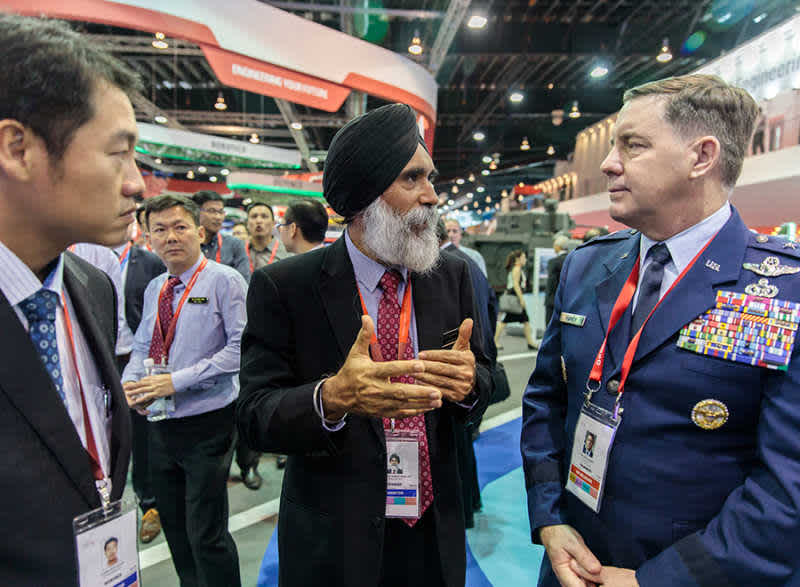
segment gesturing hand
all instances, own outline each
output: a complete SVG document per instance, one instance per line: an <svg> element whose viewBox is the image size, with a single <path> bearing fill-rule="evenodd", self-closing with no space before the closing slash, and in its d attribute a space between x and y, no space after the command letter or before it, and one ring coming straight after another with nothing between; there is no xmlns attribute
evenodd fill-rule
<svg viewBox="0 0 800 587"><path fill-rule="evenodd" d="M370 316L362 316L362 326L345 362L337 374L325 381L322 387L322 400L326 418L334 420L340 418L346 413L355 413L367 416L405 418L429 411L441 406L442 393L434 387L426 385L390 382L390 378L409 374L416 378L425 370L425 362L418 360L402 360L375 362L369 356L369 346L374 330L374 325Z"/></svg>
<svg viewBox="0 0 800 587"><path fill-rule="evenodd" d="M471 392L474 386L475 378L475 358L470 349L470 341L473 325L473 320L468 318L461 323L456 341L451 350L432 350L420 352L419 357L424 363L424 372L415 375L416 380L422 383L426 383L439 389L443 397L452 402L462 402Z"/></svg>
<svg viewBox="0 0 800 587"><path fill-rule="evenodd" d="M569 525L562 524L544 527L540 529L540 537L551 563L555 575L563 587L593 587L600 584L600 574L603 569L599 561L588 548L579 533Z"/></svg>

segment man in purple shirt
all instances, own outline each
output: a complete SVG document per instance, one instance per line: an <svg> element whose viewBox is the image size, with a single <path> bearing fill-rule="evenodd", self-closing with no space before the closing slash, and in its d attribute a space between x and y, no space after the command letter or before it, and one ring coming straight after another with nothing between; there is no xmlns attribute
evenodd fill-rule
<svg viewBox="0 0 800 587"><path fill-rule="evenodd" d="M492 386L478 328L473 328L474 309L469 270L460 258L439 256L433 163L419 133L413 111L407 106L393 103L355 119L337 133L328 152L323 182L326 201L347 222L347 234L329 247L302 254L254 272L248 296L248 323L242 338L241 395L237 411L239 431L256 450L288 454L278 526L281 585L314 585L324 575L326 584L369 587L395 585L463 586L465 574L464 522L454 435L461 423L479 418L488 402ZM404 455L403 477L419 474L418 515L397 516L387 485L387 465L396 429L408 430L418 444ZM400 316L408 317L408 345L403 346L397 332L404 330ZM401 304L410 287L409 302Z"/></svg>

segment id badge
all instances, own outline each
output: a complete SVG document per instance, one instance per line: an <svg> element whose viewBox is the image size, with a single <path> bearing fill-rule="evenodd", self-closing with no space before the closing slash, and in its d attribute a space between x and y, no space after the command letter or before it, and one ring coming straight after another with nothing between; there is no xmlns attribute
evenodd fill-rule
<svg viewBox="0 0 800 587"><path fill-rule="evenodd" d="M565 488L595 512L599 512L604 490L609 457L617 430L621 422L621 416L614 417L613 413L588 402L583 404L576 426L571 456L568 479Z"/></svg>
<svg viewBox="0 0 800 587"><path fill-rule="evenodd" d="M387 518L419 518L419 498L420 484L419 461L419 449L420 443L418 431L397 431L385 430L387 457L386 467L387 481L386 510L385 514Z"/></svg>
<svg viewBox="0 0 800 587"><path fill-rule="evenodd" d="M76 548L80 587L137 587L140 582L140 575L137 545L137 509L134 501L120 500L77 517L73 521L73 530Z"/></svg>

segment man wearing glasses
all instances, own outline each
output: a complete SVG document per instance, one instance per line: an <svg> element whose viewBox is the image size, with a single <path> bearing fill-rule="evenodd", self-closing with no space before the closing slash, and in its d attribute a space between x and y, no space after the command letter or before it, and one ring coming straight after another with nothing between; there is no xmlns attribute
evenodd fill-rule
<svg viewBox="0 0 800 587"><path fill-rule="evenodd" d="M201 246L203 254L209 259L234 268L249 282L251 272L243 243L236 238L219 233L225 218L223 198L215 191L198 191L191 197L200 209L200 222L205 230L205 238Z"/></svg>

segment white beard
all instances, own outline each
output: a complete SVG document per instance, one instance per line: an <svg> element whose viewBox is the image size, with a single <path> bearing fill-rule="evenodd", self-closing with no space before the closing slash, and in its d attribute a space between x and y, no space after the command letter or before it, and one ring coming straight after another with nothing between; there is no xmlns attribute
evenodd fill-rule
<svg viewBox="0 0 800 587"><path fill-rule="evenodd" d="M435 267L439 257L439 243L436 231L438 216L436 209L432 207L416 207L404 215L398 213L380 197L361 213L359 220L363 233L363 244L378 260L389 265L399 265L418 273L427 273Z"/></svg>

